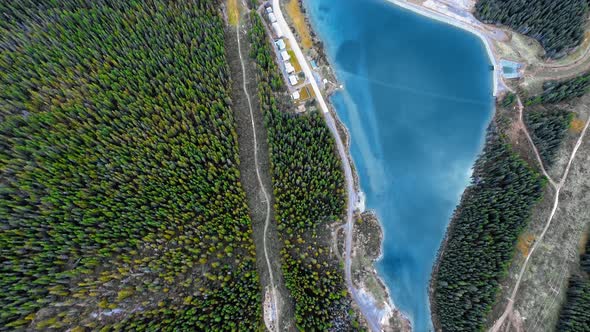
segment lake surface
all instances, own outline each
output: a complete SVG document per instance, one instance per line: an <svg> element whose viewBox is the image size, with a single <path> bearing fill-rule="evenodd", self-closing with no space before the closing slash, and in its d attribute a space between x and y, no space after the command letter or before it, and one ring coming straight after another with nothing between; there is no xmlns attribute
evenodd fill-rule
<svg viewBox="0 0 590 332"><path fill-rule="evenodd" d="M392 293L394 304L410 317L416 332L428 331L431 327L427 289L432 266L449 220L469 179L472 166L482 147L485 131L493 113L492 74L484 46L477 37L459 29L418 15L381 0L306 0L305 4L315 30L324 42L328 56L344 89L333 96L332 101L340 117L350 130L352 141L351 151L367 201L367 208L376 211L384 227L383 257L376 267Z"/></svg>

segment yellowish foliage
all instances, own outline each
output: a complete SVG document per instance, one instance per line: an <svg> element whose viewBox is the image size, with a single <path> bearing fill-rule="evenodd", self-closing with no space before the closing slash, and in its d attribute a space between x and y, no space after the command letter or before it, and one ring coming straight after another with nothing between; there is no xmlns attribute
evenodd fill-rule
<svg viewBox="0 0 590 332"><path fill-rule="evenodd" d="M581 133L584 127L585 123L584 121L578 118L574 118L576 119L573 119L570 125L570 130L574 133L578 134Z"/></svg>
<svg viewBox="0 0 590 332"><path fill-rule="evenodd" d="M531 247L535 239L534 235L530 234L521 234L519 237L517 245L518 250L520 251L522 255L526 257L529 253Z"/></svg>
<svg viewBox="0 0 590 332"><path fill-rule="evenodd" d="M308 49L313 46L313 42L307 25L303 14L299 5L299 0L290 0L287 6L287 12L292 20L297 33L300 37L300 41L304 49Z"/></svg>
<svg viewBox="0 0 590 332"><path fill-rule="evenodd" d="M229 24L235 26L238 24L239 20L239 13L238 0L227 0L227 7Z"/></svg>
<svg viewBox="0 0 590 332"><path fill-rule="evenodd" d="M295 54L293 50L289 50L287 51L290 56L290 62L292 63L294 68L296 72L300 72L302 70L299 62L295 55Z"/></svg>
<svg viewBox="0 0 590 332"><path fill-rule="evenodd" d="M129 297L134 293L134 289L129 287L128 288L122 289L118 292L117 297L117 302L119 302Z"/></svg>
<svg viewBox="0 0 590 332"><path fill-rule="evenodd" d="M584 232L582 235L582 236L579 243L579 247L580 255L585 254L586 248L586 244L589 239L588 238L588 232Z"/></svg>

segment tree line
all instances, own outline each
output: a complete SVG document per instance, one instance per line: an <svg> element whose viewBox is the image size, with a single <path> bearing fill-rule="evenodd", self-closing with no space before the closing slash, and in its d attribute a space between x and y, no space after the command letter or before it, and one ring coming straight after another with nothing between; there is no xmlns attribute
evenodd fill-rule
<svg viewBox="0 0 590 332"><path fill-rule="evenodd" d="M560 81L553 80L544 82L543 85L543 92L536 96L530 98L524 103L528 106L539 104L555 104L569 99L581 97L590 90L590 72L579 75L573 78Z"/></svg>
<svg viewBox="0 0 590 332"><path fill-rule="evenodd" d="M251 226L244 192L239 181L237 139L229 92L230 81L224 46L224 25L216 1L21 0L0 2L0 204L0 250L3 259L0 268L0 329L81 330L257 330L261 327L260 287L256 270Z"/></svg>
<svg viewBox="0 0 590 332"><path fill-rule="evenodd" d="M284 246L281 251L283 271L286 285L295 303L295 318L298 329L303 331L346 330L358 328L358 323L351 309L351 301L344 282L342 269L337 260L331 256L329 247L323 239L326 235L326 225L341 220L345 211L344 177L341 163L336 153L334 140L321 115L317 110L308 114L298 115L280 109L278 100L283 85L263 24L257 13L251 12L251 56L256 60L258 71L258 96L264 113L270 149L271 168L277 225Z"/></svg>
<svg viewBox="0 0 590 332"><path fill-rule="evenodd" d="M584 29L588 14L588 0L479 0L475 7L475 17L485 23L499 24L507 26L519 33L526 35L539 41L546 52L546 58L559 58L566 55L581 43L584 37Z"/></svg>
<svg viewBox="0 0 590 332"><path fill-rule="evenodd" d="M570 277L565 301L562 306L556 328L556 331L565 332L579 332L588 331L590 324L590 242L587 239L584 250L580 257L579 265L574 273Z"/></svg>

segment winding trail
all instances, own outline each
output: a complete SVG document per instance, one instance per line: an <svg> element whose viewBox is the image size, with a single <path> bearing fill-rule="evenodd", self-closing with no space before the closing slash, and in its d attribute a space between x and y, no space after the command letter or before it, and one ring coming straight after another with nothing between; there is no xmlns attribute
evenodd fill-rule
<svg viewBox="0 0 590 332"><path fill-rule="evenodd" d="M264 197L264 199L266 206L266 215L264 228L263 241L264 254L269 275L270 288L269 292L271 293L272 301L270 317L273 326L267 326L270 330L279 331L280 321L280 314L278 305L277 292L274 282L274 278L271 264L268 253L267 242L267 234L270 221L271 206L270 205L270 198L265 186L261 178L258 157L258 145L251 98L247 88L246 71L241 49L239 25L239 21L236 27L236 29L238 52L242 69L243 80L242 83L243 91L247 99L249 108L252 131L253 135L254 153L254 159L256 167L256 173L258 182ZM265 317L269 313L265 312ZM262 307L266 310L265 306Z"/></svg>
<svg viewBox="0 0 590 332"><path fill-rule="evenodd" d="M533 148L543 174L548 178L549 182L554 190L554 203L550 214L543 230L529 252L520 270L517 281L509 298L508 297L508 302L503 313L489 331L491 332L495 332L499 331L507 317L511 314L518 290L529 261L537 247L541 244L546 233L550 226L559 204L559 200L560 192L563 187L576 154L583 141L585 135L590 124L590 117L586 122L585 126L579 137L571 154L567 165L561 180L557 183L549 176L544 167L537 149L532 140L524 123L522 123L523 107L519 96L517 99L519 110L519 120L530 143Z"/></svg>
<svg viewBox="0 0 590 332"><path fill-rule="evenodd" d="M543 174L548 180L553 189L557 191L557 185L550 175L548 173L545 168L537 148L533 141L527 128L523 120L523 113L524 107L519 96L511 89L509 90L517 96L517 103L519 111L519 125L525 134L530 145L533 149L538 163Z"/></svg>
<svg viewBox="0 0 590 332"><path fill-rule="evenodd" d="M352 236L354 226L353 217L354 205L357 199L355 190L351 167L347 152L337 129L335 120L329 110L328 106L316 81L313 76L312 71L295 37L287 23L283 15L280 5L279 0L273 0L272 5L278 24L288 40L294 53L300 64L303 72L309 79L319 105L322 110L323 117L335 140L340 159L341 159L345 177L347 194L347 206L345 230L345 279L349 292L361 311L372 331L381 331L381 324L378 318L371 314L373 311L369 304L363 302L352 282L351 269Z"/></svg>

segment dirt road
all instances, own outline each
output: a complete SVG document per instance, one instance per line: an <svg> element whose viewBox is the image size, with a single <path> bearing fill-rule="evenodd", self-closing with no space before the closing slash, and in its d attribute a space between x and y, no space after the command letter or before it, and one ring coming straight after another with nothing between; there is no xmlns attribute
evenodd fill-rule
<svg viewBox="0 0 590 332"><path fill-rule="evenodd" d="M272 331L279 331L281 314L279 305L278 292L275 283L275 278L268 252L268 230L271 219L271 198L263 181L261 175L261 169L258 155L259 145L257 136L251 97L248 91L247 84L246 70L244 60L242 53L241 45L240 20L235 28L237 40L238 51L242 72L242 86L243 92L246 97L249 110L251 128L252 132L252 140L254 158L254 162L258 187L262 193L264 203L266 210L265 215L263 241L263 250L269 276L269 284L265 291L267 292L263 298L264 320L268 329Z"/></svg>
<svg viewBox="0 0 590 332"><path fill-rule="evenodd" d="M542 172L547 178L554 191L554 200L552 209L543 230L531 248L520 270L517 280L504 311L498 320L497 320L489 331L492 332L498 332L504 323L507 317L511 315L521 281L525 272L529 261L535 251L541 244L546 233L549 228L557 210L559 204L560 192L566 180L575 157L590 124L590 117L586 122L585 126L578 139L569 159L563 175L558 184L549 176L544 167L538 151L531 138L527 128L522 122L523 112L523 106L519 97L517 99L519 110L519 119L529 142L533 148L538 162L539 162Z"/></svg>
<svg viewBox="0 0 590 332"><path fill-rule="evenodd" d="M325 120L335 140L339 156L342 162L345 177L347 194L347 204L345 234L345 280L349 291L353 299L357 304L368 323L372 331L381 331L380 323L375 317L371 317L369 313L375 311L360 300L359 295L352 282L351 271L352 236L354 224L353 221L353 212L357 197L354 187L352 172L347 152L337 129L335 120L329 110L328 106L316 81L313 77L312 71L296 39L284 18L280 5L279 0L273 0L272 5L278 23L287 38L306 77L310 78L310 82L318 103L322 111Z"/></svg>

